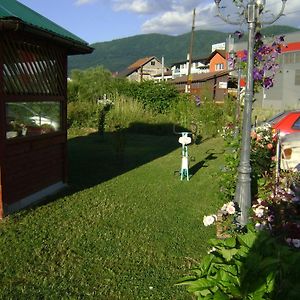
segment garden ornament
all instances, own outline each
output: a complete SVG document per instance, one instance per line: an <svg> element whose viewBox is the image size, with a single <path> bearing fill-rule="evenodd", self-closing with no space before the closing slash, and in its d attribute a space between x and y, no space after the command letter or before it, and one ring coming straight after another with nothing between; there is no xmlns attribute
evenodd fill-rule
<svg viewBox="0 0 300 300"><path fill-rule="evenodd" d="M180 177L182 181L185 177L188 182L189 180L189 164L188 149L187 145L191 143L192 139L187 135L192 134L189 132L180 132L181 136L178 141L182 146L182 157L181 164Z"/></svg>

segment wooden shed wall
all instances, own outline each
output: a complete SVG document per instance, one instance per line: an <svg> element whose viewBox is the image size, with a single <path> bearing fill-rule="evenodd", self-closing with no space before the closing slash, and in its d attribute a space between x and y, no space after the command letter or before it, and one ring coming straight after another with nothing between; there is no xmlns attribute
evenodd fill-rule
<svg viewBox="0 0 300 300"><path fill-rule="evenodd" d="M4 204L7 205L13 204L19 200L39 191L48 186L63 180L65 169L64 171L65 154L64 150L65 138L63 135L50 138L46 137L41 139L33 139L29 141L23 141L20 143L11 143L6 146L6 153L4 163L2 166L4 190Z"/></svg>
<svg viewBox="0 0 300 300"><path fill-rule="evenodd" d="M9 32L0 37L0 116L0 138L0 158L1 178L0 201L6 207L47 187L58 182L66 182L67 176L67 127L66 123L67 91L67 55L64 48L60 48L54 44L27 34ZM35 102L33 101L45 102L54 101L60 103L60 120L61 126L59 131L47 134L11 139L6 139L5 106L7 102Z"/></svg>
<svg viewBox="0 0 300 300"><path fill-rule="evenodd" d="M214 100L218 102L223 102L225 97L228 93L227 89L221 88L219 87L220 82L228 82L228 75L222 75L224 76L214 77L206 80L198 81L194 80L191 85L191 94L196 95L204 96L208 96L212 98ZM186 81L181 81L183 82L176 83L176 87L180 92L184 92L185 90Z"/></svg>

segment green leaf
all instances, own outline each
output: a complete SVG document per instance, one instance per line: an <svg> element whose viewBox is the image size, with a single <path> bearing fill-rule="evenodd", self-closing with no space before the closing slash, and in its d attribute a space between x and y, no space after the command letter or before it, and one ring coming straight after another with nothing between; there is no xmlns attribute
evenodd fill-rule
<svg viewBox="0 0 300 300"><path fill-rule="evenodd" d="M182 278L175 283L175 285L189 285L197 279L197 277L195 276L186 276Z"/></svg>
<svg viewBox="0 0 300 300"><path fill-rule="evenodd" d="M249 232L243 235L239 235L238 238L239 242L243 245L249 248L251 248L254 244L257 238L257 233L251 232Z"/></svg>
<svg viewBox="0 0 300 300"><path fill-rule="evenodd" d="M188 291L190 292L194 292L208 289L215 286L216 284L215 280L210 280L203 278L201 278L197 280L192 282L190 286L188 287Z"/></svg>
<svg viewBox="0 0 300 300"><path fill-rule="evenodd" d="M220 290L219 290L214 294L213 299L214 300L225 300L230 299L230 297Z"/></svg>
<svg viewBox="0 0 300 300"><path fill-rule="evenodd" d="M231 248L236 247L236 238L234 237L232 237L224 240L224 244L226 247L230 247Z"/></svg>
<svg viewBox="0 0 300 300"><path fill-rule="evenodd" d="M271 273L267 276L266 281L266 292L270 293L274 291L276 281L276 277L274 273Z"/></svg>
<svg viewBox="0 0 300 300"><path fill-rule="evenodd" d="M279 265L281 261L280 260L280 259L275 258L271 257L267 257L265 258L264 258L262 262L259 264L259 268L263 270L264 270L270 267L275 265Z"/></svg>
<svg viewBox="0 0 300 300"><path fill-rule="evenodd" d="M199 294L204 297L205 297L212 294L210 290L208 289L203 290L199 291Z"/></svg>
<svg viewBox="0 0 300 300"><path fill-rule="evenodd" d="M229 262L238 251L238 249L221 249L221 253L225 260Z"/></svg>

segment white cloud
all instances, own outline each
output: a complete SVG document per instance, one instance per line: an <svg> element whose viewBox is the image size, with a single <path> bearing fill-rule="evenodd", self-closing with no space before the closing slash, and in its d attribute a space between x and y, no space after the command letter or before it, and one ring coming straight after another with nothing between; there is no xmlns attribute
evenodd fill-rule
<svg viewBox="0 0 300 300"><path fill-rule="evenodd" d="M216 6L213 0L110 0L115 11L127 11L148 17L142 26L142 33L154 33L179 34L187 32L191 30L192 20L192 11L196 7L196 29L209 29L221 31L231 31L236 29L240 29L238 25L233 26L226 23L216 16ZM298 15L300 11L300 1L287 1L285 12L286 16L282 16L275 24L285 24L296 27L300 25ZM282 0L268 0L264 13L263 18L268 21L272 18L272 13L276 15L280 10ZM221 4L226 7L223 11L225 15L229 14L233 18L238 19L238 9L233 5L232 0L222 0ZM89 0L77 0L77 2L89 2ZM246 21L243 27L246 30Z"/></svg>
<svg viewBox="0 0 300 300"><path fill-rule="evenodd" d="M191 13L186 13L178 12L172 11L174 12L167 12L160 16L155 17L146 21L143 25L141 30L145 33L153 33L155 32L173 34L187 32L191 26L191 23L192 17Z"/></svg>
<svg viewBox="0 0 300 300"><path fill-rule="evenodd" d="M79 6L91 3L97 1L95 0L77 0L75 3L75 5Z"/></svg>
<svg viewBox="0 0 300 300"><path fill-rule="evenodd" d="M173 5L174 10L166 12L160 15L148 20L143 24L142 29L144 33L158 32L172 34L179 34L187 32L191 30L193 14L192 15L194 1L183 1L185 2L189 2L190 6L188 10L186 6L176 6L179 4L174 1ZM208 4L196 8L196 14L195 23L196 29L206 29L210 28L212 24L219 22L215 16L214 4Z"/></svg>
<svg viewBox="0 0 300 300"><path fill-rule="evenodd" d="M300 2L298 1L287 1L286 4L284 12L284 16L281 16L279 20L274 23L275 24L284 24L300 28L299 16L298 18L300 11ZM268 20L272 19L272 15L273 13L273 17L279 13L281 8L282 2L283 1L275 0L268 0L265 9L266 13L265 16L266 20Z"/></svg>
<svg viewBox="0 0 300 300"><path fill-rule="evenodd" d="M161 9L162 4L161 1L137 0L130 1L126 0L113 0L113 6L114 10L119 11L130 11L135 13L144 14L148 14L155 13L160 9Z"/></svg>
<svg viewBox="0 0 300 300"><path fill-rule="evenodd" d="M225 22L216 16L216 8L214 1L200 0L171 0L169 1L164 1L169 5L165 5L165 10L156 11L157 13L154 17L150 18L143 24L142 29L143 33L150 33L157 32L169 34L179 34L187 32L191 30L192 20L192 11L196 6L196 29L209 29L228 32L242 28L246 29L246 22L245 22L244 26L226 24ZM288 1L285 10L285 16L283 16L273 24L283 24L298 27L300 24L298 16L300 12L300 1ZM282 0L269 0L264 10L263 20L268 21L274 18L280 11ZM229 14L234 20L238 20L238 9L233 5L231 0L224 0L220 3L227 7L223 11L225 15ZM243 16L241 20L246 21Z"/></svg>

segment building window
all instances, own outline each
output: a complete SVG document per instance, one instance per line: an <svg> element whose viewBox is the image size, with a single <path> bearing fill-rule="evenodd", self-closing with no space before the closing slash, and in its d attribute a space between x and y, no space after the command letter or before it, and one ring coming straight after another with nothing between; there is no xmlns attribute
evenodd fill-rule
<svg viewBox="0 0 300 300"><path fill-rule="evenodd" d="M215 69L216 71L220 70L224 70L224 64L223 63L219 63L215 65Z"/></svg>
<svg viewBox="0 0 300 300"><path fill-rule="evenodd" d="M151 61L151 66L155 66L155 61L153 61L155 60Z"/></svg>
<svg viewBox="0 0 300 300"><path fill-rule="evenodd" d="M295 52L295 63L300 63L300 51L296 51L298 52Z"/></svg>
<svg viewBox="0 0 300 300"><path fill-rule="evenodd" d="M295 70L295 85L300 85L300 70Z"/></svg>
<svg viewBox="0 0 300 300"><path fill-rule="evenodd" d="M291 53L284 53L284 64L293 64L295 59L295 53L293 52Z"/></svg>
<svg viewBox="0 0 300 300"><path fill-rule="evenodd" d="M61 119L60 114L60 110L61 102L10 102L6 103L6 138L9 139L20 137L34 136L54 132L59 131L61 127L60 122Z"/></svg>

